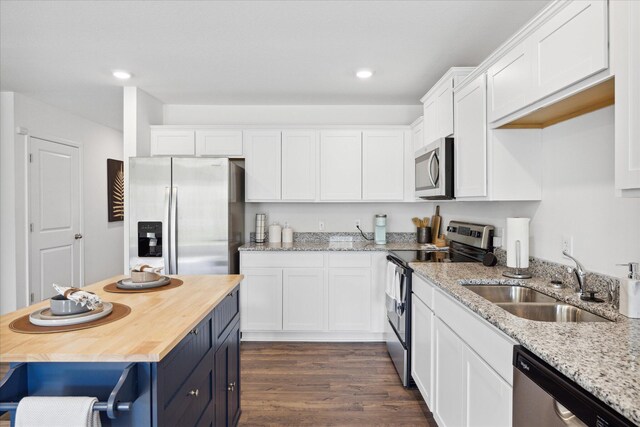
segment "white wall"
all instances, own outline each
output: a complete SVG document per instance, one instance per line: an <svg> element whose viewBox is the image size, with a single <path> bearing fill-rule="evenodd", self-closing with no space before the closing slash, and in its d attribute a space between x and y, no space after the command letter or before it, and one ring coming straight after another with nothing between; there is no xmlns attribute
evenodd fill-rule
<svg viewBox="0 0 640 427"><path fill-rule="evenodd" d="M621 262L640 261L640 199L620 198L614 195L614 107L609 107L544 129L542 133L544 162L542 202L438 202L445 224L454 219L487 223L503 229L506 217L519 216L531 218L531 255L556 262L570 263L560 253L561 235L573 236L574 255L591 271L621 276L625 270L614 265ZM385 212L388 216L388 231L413 231L411 216L432 216L435 202L397 204L306 204L260 203L247 205L247 231L253 231L255 213L267 213L269 222L276 221L282 223L288 221L295 231L318 231L318 220L324 220L327 231L355 231L354 219L360 219L364 230L372 231L373 215Z"/></svg>
<svg viewBox="0 0 640 427"><path fill-rule="evenodd" d="M164 125L240 125L244 124L267 125L281 124L298 125L408 125L422 114L422 105L297 105L293 106L281 105L164 105Z"/></svg>
<svg viewBox="0 0 640 427"><path fill-rule="evenodd" d="M84 228L83 232L84 256L84 281L88 284L120 273L123 250L123 222L109 223L107 213L107 191L106 158L122 159L123 152L121 132L96 123L19 94L13 94L14 123L11 130L13 134L14 145L10 139L2 139L2 158L13 151L15 169L5 182L3 174L2 193L14 191L14 197L2 197L2 217L11 206L15 206L15 214L9 225L15 227L14 253L5 253L4 246L1 267L3 279L1 285L4 294L11 295L12 290L4 288L15 284L16 294L13 300L3 301L2 308L3 312L25 305L27 301L27 278L26 240L27 234L26 207L26 172L27 136L15 134L14 127L21 127L28 130L28 135L47 138L59 138L80 143L83 147L83 168ZM14 274L13 280L8 280L3 276ZM15 266L15 273L11 273L12 266ZM3 220L3 233L6 225ZM3 125L3 135L6 130Z"/></svg>
<svg viewBox="0 0 640 427"><path fill-rule="evenodd" d="M163 116L163 104L157 99L136 87L123 87L123 154L125 171L129 171L129 158L150 156L150 125L157 125L162 124ZM127 272L129 268L129 203L129 174L125 172L125 214L123 232L123 240L126 244L122 253L121 266L121 272Z"/></svg>

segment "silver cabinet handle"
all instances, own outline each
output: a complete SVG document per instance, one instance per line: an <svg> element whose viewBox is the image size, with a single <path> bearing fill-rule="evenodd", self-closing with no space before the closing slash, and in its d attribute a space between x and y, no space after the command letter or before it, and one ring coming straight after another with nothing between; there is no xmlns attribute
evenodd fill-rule
<svg viewBox="0 0 640 427"><path fill-rule="evenodd" d="M177 261L178 257L177 236L178 232L177 209L177 200L178 188L173 186L171 190L171 194L170 221L170 226L169 230L170 236L170 256L171 274L178 274L178 268Z"/></svg>
<svg viewBox="0 0 640 427"><path fill-rule="evenodd" d="M197 389L189 391L188 395L190 396L197 397L199 396L199 389Z"/></svg>
<svg viewBox="0 0 640 427"><path fill-rule="evenodd" d="M233 292L229 293L228 292L227 297L232 297L233 296Z"/></svg>
<svg viewBox="0 0 640 427"><path fill-rule="evenodd" d="M198 333L199 333L197 328L195 328L191 330L190 333L194 335L198 335Z"/></svg>
<svg viewBox="0 0 640 427"><path fill-rule="evenodd" d="M83 238L83 235L79 233L78 233L74 235L75 240L78 240Z"/></svg>
<svg viewBox="0 0 640 427"><path fill-rule="evenodd" d="M235 390L236 384L235 382L230 382L228 386L228 390L229 392L233 392Z"/></svg>

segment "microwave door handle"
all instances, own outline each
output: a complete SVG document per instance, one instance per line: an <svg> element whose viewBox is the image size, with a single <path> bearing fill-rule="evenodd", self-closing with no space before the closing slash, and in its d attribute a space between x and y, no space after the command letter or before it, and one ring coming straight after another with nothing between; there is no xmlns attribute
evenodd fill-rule
<svg viewBox="0 0 640 427"><path fill-rule="evenodd" d="M428 164L428 176L433 187L436 187L437 177L434 181L434 179L432 175L432 164L435 157L436 159L436 153L437 152L433 151L429 159Z"/></svg>

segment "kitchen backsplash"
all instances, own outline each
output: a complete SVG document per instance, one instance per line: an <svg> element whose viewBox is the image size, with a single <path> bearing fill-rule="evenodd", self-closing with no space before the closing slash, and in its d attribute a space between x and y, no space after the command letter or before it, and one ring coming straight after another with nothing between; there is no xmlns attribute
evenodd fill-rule
<svg viewBox="0 0 640 427"><path fill-rule="evenodd" d="M357 242L369 240L373 240L375 234L371 232L365 232L366 239L358 232L293 232L293 241L300 243L320 243L329 242L331 237L346 238L344 239L352 238L352 241ZM393 243L408 242L415 242L417 237L415 232L388 232L386 235L387 242ZM250 242L255 242L255 232L250 232ZM268 241L268 232L266 232L265 241Z"/></svg>

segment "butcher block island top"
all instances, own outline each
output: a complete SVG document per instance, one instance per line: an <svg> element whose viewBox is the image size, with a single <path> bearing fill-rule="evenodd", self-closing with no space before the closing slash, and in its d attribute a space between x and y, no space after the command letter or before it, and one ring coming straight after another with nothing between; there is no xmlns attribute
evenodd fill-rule
<svg viewBox="0 0 640 427"><path fill-rule="evenodd" d="M131 307L131 313L126 317L112 323L83 330L46 334L24 334L10 330L9 325L13 320L49 305L47 300L0 317L0 362L158 362L165 356L241 282L243 275L177 275L172 277L182 280L184 284L176 288L146 293L107 293L102 287L128 276L117 276L82 288L98 294L105 302L117 302Z"/></svg>

